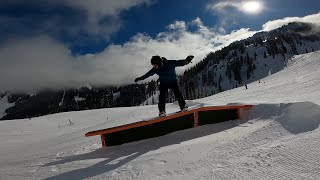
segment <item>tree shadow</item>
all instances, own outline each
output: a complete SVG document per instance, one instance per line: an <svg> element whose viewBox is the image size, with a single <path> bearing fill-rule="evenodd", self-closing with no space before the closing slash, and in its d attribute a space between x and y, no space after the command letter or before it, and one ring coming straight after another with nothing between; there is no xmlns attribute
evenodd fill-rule
<svg viewBox="0 0 320 180"><path fill-rule="evenodd" d="M87 160L102 159L106 159L89 167L73 170L47 178L47 180L56 179L83 179L92 177L108 172L112 171L124 165L140 156L144 154L170 145L179 144L179 143L198 138L217 133L236 127L245 122L245 120L242 120L235 124L234 121L230 121L214 124L212 124L175 132L162 136L158 137L125 144L117 146L102 148L96 150L85 154L75 155L64 157L60 160L43 165L43 167L50 166L59 165L76 161Z"/></svg>

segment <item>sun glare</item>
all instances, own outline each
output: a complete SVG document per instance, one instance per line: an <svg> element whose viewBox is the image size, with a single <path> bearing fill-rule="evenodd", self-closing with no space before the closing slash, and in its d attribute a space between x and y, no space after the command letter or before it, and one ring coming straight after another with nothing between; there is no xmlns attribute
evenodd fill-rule
<svg viewBox="0 0 320 180"><path fill-rule="evenodd" d="M247 12L245 13L255 14L261 12L262 8L262 3L260 1L256 1L250 0L252 1L247 1L243 2L242 7L242 11Z"/></svg>

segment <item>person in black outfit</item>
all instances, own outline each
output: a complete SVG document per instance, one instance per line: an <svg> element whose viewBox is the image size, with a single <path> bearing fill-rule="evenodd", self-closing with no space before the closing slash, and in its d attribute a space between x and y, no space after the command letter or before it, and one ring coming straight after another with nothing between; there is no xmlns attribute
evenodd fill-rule
<svg viewBox="0 0 320 180"><path fill-rule="evenodd" d="M175 68L179 66L183 66L189 64L194 57L195 56L189 55L186 59L182 60L168 60L159 56L153 56L151 59L151 63L153 67L153 68L144 75L135 79L135 82L137 82L145 79L155 74L159 76L160 83L159 88L160 91L158 107L159 109L159 116L162 117L166 115L165 108L167 94L169 87L173 92L178 101L181 111L183 111L187 109L187 107L185 101L179 88L176 74L175 69Z"/></svg>

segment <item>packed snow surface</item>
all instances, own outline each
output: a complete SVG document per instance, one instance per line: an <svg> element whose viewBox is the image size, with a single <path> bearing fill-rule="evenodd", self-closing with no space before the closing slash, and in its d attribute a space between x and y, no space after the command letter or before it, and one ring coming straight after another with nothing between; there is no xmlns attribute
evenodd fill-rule
<svg viewBox="0 0 320 180"><path fill-rule="evenodd" d="M320 179L320 173L320 77L320 51L293 57L285 69L262 79L261 83L255 82L248 84L248 89L241 87L209 97L187 102L190 104L203 103L207 105L250 104L254 105L247 117L239 120L208 125L176 132L164 136L139 141L112 147L101 148L100 137L84 137L85 133L94 130L117 126L138 121L155 116L157 112L157 105L122 108L115 108L62 113L35 118L4 121L0 121L0 179L127 179L181 179L185 180L190 179ZM178 104L167 104L167 113L178 111Z"/></svg>

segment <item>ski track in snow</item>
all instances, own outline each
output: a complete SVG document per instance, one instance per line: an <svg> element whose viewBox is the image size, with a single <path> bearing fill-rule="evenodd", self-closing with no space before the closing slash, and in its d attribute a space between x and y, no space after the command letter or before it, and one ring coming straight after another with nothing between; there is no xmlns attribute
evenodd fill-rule
<svg viewBox="0 0 320 180"><path fill-rule="evenodd" d="M318 52L297 56L290 61L287 68L261 80L262 83L254 82L248 85L248 90L243 87L220 93L210 97L199 99L189 103L201 102L207 105L220 105L234 103L246 103L255 105L247 118L239 120L208 125L176 132L163 136L111 147L101 148L99 137L84 137L85 133L93 130L121 125L134 122L154 116L157 112L157 105L122 108L117 108L61 113L30 119L0 121L0 179L127 179L193 179L311 179L319 179L320 175L320 71L320 61ZM178 104L167 104L168 113L178 110ZM69 119L74 123L69 125Z"/></svg>

